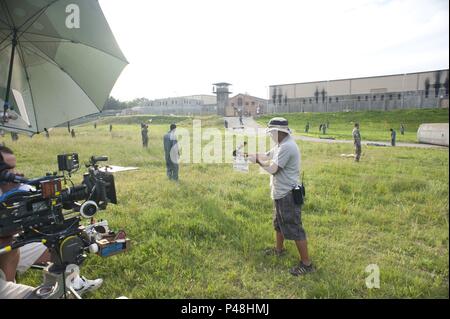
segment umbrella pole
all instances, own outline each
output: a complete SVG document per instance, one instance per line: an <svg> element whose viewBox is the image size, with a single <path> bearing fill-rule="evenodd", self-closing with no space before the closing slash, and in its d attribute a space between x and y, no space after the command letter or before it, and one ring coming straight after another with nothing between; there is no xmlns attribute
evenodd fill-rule
<svg viewBox="0 0 450 319"><path fill-rule="evenodd" d="M11 86L12 79L13 63L14 63L15 51L17 44L17 30L14 30L13 32L12 47L8 77L6 91L4 106L3 122L7 122L7 111L9 107L9 98Z"/></svg>

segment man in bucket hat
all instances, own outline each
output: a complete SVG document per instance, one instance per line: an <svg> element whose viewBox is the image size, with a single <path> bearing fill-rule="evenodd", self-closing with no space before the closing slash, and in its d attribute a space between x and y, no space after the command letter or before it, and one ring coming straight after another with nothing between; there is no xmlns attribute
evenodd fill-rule
<svg viewBox="0 0 450 319"><path fill-rule="evenodd" d="M274 204L273 215L273 224L276 234L276 247L266 250L266 254L270 254L280 256L285 253L284 240L291 240L295 241L300 257L300 262L290 270L291 274L296 276L306 274L315 270L309 258L308 254L306 234L303 228L301 218L301 205L295 204L292 191L299 181L300 161L300 152L298 147L291 135L291 131L288 126L288 121L284 118L277 117L270 120L268 124L267 132L276 144L272 150L265 154L258 154L249 156L250 160L258 164L271 175L270 179L271 195Z"/></svg>

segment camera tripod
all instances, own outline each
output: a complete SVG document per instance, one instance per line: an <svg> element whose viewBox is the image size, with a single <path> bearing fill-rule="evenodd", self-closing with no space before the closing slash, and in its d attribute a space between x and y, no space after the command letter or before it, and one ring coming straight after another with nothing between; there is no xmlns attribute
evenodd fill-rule
<svg viewBox="0 0 450 319"><path fill-rule="evenodd" d="M82 299L80 295L77 293L73 287L73 280L79 276L80 270L78 266L73 264L67 265L64 269L60 271L56 271L54 268L55 265L52 263L43 268L44 276L44 280L43 284L36 288L26 299L60 299L64 298L73 299Z"/></svg>

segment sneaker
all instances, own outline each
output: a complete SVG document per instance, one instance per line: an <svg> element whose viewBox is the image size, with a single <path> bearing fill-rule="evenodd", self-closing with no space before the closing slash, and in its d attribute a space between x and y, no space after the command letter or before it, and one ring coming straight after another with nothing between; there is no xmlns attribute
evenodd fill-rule
<svg viewBox="0 0 450 319"><path fill-rule="evenodd" d="M288 251L284 248L280 251L275 248L276 247L272 247L264 250L264 254L267 256L275 256L280 257L286 254L287 252Z"/></svg>
<svg viewBox="0 0 450 319"><path fill-rule="evenodd" d="M80 295L86 292L95 290L99 288L102 284L103 283L103 279L99 278L94 280L90 280L84 277L79 277L74 280L73 285L74 290Z"/></svg>
<svg viewBox="0 0 450 319"><path fill-rule="evenodd" d="M311 273L315 271L315 269L312 263L308 266L304 264L302 263L304 262L300 262L299 264L294 267L290 269L290 273L295 276L303 275L309 273Z"/></svg>

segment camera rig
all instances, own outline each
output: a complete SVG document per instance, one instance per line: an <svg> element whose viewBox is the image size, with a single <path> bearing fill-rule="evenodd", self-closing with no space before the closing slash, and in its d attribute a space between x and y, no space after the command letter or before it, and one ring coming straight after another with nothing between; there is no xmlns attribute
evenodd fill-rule
<svg viewBox="0 0 450 319"><path fill-rule="evenodd" d="M98 157L92 156L86 165L87 171L83 176L82 184L74 185L70 176L80 168L78 153L71 154L57 155L58 167L62 175L55 173L31 180L22 177L9 172L6 164L0 162L0 183L17 183L18 187L0 196L0 237L6 237L13 236L12 242L8 245L0 248L0 254L19 248L30 243L41 242L49 249L51 256L51 262L44 270L44 283L34 291L30 298L50 299L63 297L80 298L71 285L72 280L79 271L79 267L87 257L87 253L95 253L103 257L107 257L125 251L129 248L129 241L124 231L114 232L109 229L107 221L95 222L94 217L99 210L104 210L109 203L117 204L114 176L110 172L99 170L98 162L108 161L106 156ZM81 224L83 219L89 220L86 226ZM67 186L69 181L72 186Z"/></svg>

